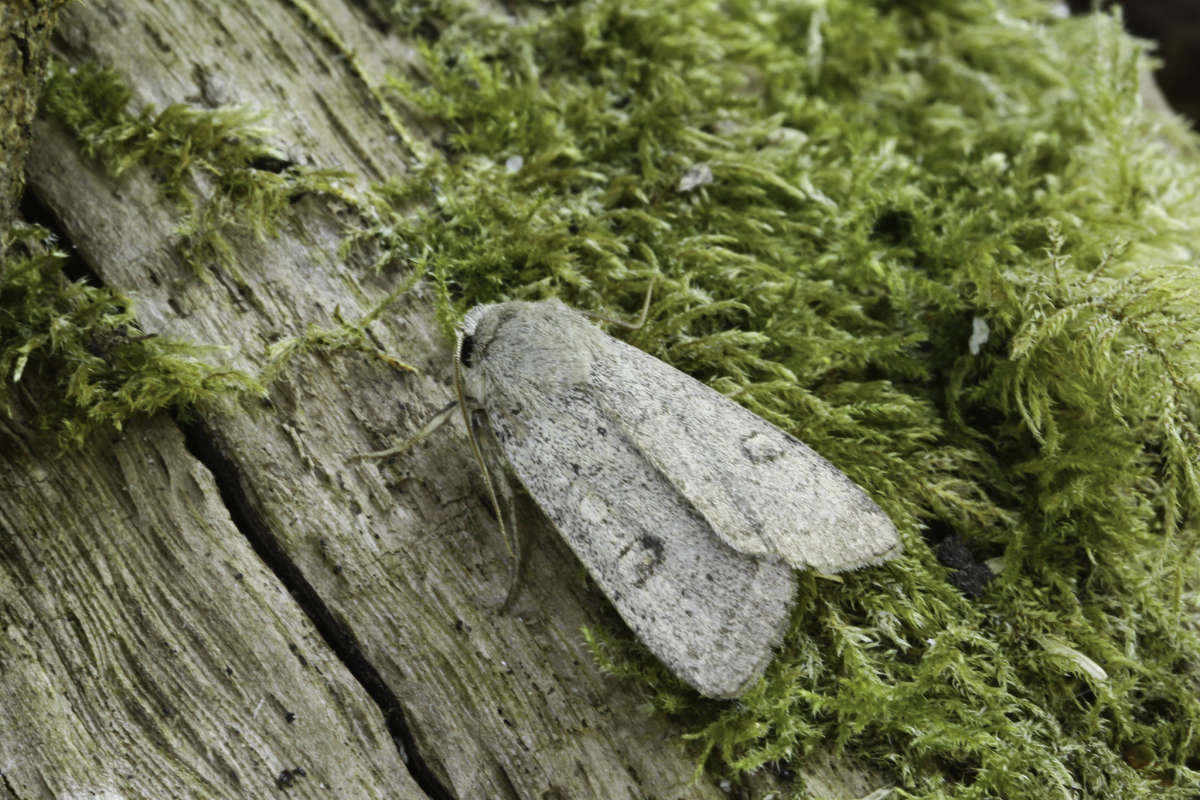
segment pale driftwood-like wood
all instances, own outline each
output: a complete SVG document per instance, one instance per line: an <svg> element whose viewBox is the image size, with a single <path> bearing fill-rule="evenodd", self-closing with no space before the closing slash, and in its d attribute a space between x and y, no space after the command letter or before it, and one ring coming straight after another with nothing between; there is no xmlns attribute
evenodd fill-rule
<svg viewBox="0 0 1200 800"><path fill-rule="evenodd" d="M300 768L304 774L290 776L301 796L423 797L394 746L378 709L328 648L274 574L263 564L231 521L208 471L185 451L181 434L168 418L162 417L133 426L125 435L95 442L88 450L60 459L45 445L28 448L11 428L3 435L0 465L0 621L0 662L3 666L0 720L3 785L15 798L160 797L256 798L278 796L279 775Z"/></svg>
<svg viewBox="0 0 1200 800"><path fill-rule="evenodd" d="M52 797L61 785L118 796L249 797L247 776L298 765L309 772L287 790L297 796L402 797L414 787L395 775L398 760L362 687L346 686L335 651L390 714L391 732L408 739L408 768L428 796L467 798L713 798L727 796L707 781L693 782L694 763L671 722L647 712L633 687L600 675L581 642L580 626L603 619L604 603L584 588L574 559L552 534L536 530L523 590L513 609L502 615L492 608L507 584L510 561L484 510L476 470L461 437L450 426L403 459L380 463L352 458L412 429L450 398L447 343L433 324L429 302L419 287L371 330L385 350L422 368L422 375L403 374L358 353L297 357L271 387L270 402L208 413L192 437L224 490L235 521L301 601L286 595L229 530L226 507L167 423L157 419L116 442L42 466L47 478L0 486L0 504L25 503L43 531L6 531L0 630L36 631L6 648L2 689L22 696L4 703L0 771L15 797ZM365 312L394 285L338 258L340 208L319 198L299 202L274 240L237 239L237 273L214 266L214 281L202 282L177 254L176 213L148 172L136 167L115 181L83 157L63 129L43 118L30 159L30 186L82 259L104 282L137 296L144 330L228 347L231 362L254 371L273 341ZM272 109L273 140L297 162L347 169L368 179L403 173L412 158L346 65L296 9L283 2L207 3L196 0L92 0L64 9L57 49L68 62L94 59L121 72L140 103L225 103ZM329 0L313 4L373 74L402 62L406 48L371 26L354 5ZM42 534L102 577L58 586L36 577ZM311 744L304 729L278 721L295 696L329 741ZM15 680L6 666L17 654L49 648L57 661L25 660ZM159 486L101 502L93 485ZM108 508L118 535L86 525L87 509ZM152 762L164 791L143 793L135 775ZM235 715L251 713L261 697L270 722L257 729ZM111 570L86 565L115 557L122 536L133 542ZM86 694L69 695L74 673L88 668ZM38 714L58 715L43 727L8 727ZM832 797L855 785L828 772ZM73 505L72 527L53 520L60 505ZM307 665L297 671L290 644L300 645ZM76 610L94 605L105 611L98 622ZM301 606L316 620L323 642L297 610ZM87 654L100 640L121 646ZM49 599L29 599L30 584ZM110 590L116 570L124 592Z"/></svg>

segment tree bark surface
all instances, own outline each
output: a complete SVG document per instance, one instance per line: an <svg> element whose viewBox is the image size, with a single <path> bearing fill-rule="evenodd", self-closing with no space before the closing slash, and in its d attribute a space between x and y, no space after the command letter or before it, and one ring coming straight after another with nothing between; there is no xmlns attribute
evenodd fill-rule
<svg viewBox="0 0 1200 800"><path fill-rule="evenodd" d="M31 135L31 124L35 112L44 70L50 35L57 17L57 12L66 0L8 0L0 5L0 232L12 223L17 203L24 187L24 162Z"/></svg>
<svg viewBox="0 0 1200 800"><path fill-rule="evenodd" d="M162 414L61 457L14 422L0 440L0 796L19 798L100 797L411 797L581 799L728 797L706 779L694 780L695 763L672 722L647 710L635 687L600 674L582 642L581 625L603 623L607 606L577 578L578 563L553 534L534 525L521 593L509 612L494 609L508 584L511 561L489 517L475 466L457 426L449 425L402 458L378 462L353 458L411 432L450 399L450 346L434 325L431 302L419 286L369 329L383 350L421 369L407 374L358 352L296 356L270 387L270 400L236 409L211 409L183 429ZM29 164L29 189L82 263L105 284L134 295L145 332L220 345L236 366L258 372L270 343L365 314L394 287L395 278L378 277L339 256L345 211L332 201L304 198L284 217L278 238L234 236L235 264L202 281L179 254L178 213L148 170L135 167L114 180L55 122L39 117ZM134 90L134 103L250 106L267 110L273 141L296 162L347 170L370 180L402 175L412 159L359 79L296 5L262 0L240 3L91 0L63 8L53 47L69 65L93 60L116 70ZM309 3L377 80L411 51L348 4L327 0ZM862 780L830 764L813 782L838 797L867 794Z"/></svg>

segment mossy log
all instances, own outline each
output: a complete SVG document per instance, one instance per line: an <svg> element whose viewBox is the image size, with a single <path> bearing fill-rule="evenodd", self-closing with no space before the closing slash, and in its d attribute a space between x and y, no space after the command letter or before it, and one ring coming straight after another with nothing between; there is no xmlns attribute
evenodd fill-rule
<svg viewBox="0 0 1200 800"><path fill-rule="evenodd" d="M673 723L647 711L635 688L599 673L579 631L611 612L572 575L573 558L549 531L535 531L522 589L511 611L497 612L512 565L487 513L476 470L460 433L448 428L397 461L356 460L414 428L451 398L448 345L419 286L368 330L380 349L420 368L412 374L358 352L306 353L289 360L262 402L208 409L180 423L161 413L63 454L15 419L6 424L0 463L0 796L24 799L74 797L253 797L660 798L714 798L728 795L702 776ZM200 276L181 252L178 212L151 169L135 166L114 179L59 124L44 117L36 120L28 170L30 209L57 232L83 272L135 297L142 332L221 346L234 366L257 373L271 344L370 310L395 284L347 262L340 252L345 209L327 199L300 198L273 237L231 234L232 259ZM344 54L352 51L368 75L396 66L409 46L373 25L359 4L329 0L309 4L93 1L66 6L54 39L55 55L69 66L95 61L116 70L133 89L133 105L262 108L283 160L345 170L372 180L403 175L412 157ZM835 796L865 795L871 787L831 765L809 785Z"/></svg>
<svg viewBox="0 0 1200 800"><path fill-rule="evenodd" d="M0 231L11 225L16 205L24 185L23 165L31 134L31 126L44 69L50 35L59 9L66 0L23 0L0 5Z"/></svg>

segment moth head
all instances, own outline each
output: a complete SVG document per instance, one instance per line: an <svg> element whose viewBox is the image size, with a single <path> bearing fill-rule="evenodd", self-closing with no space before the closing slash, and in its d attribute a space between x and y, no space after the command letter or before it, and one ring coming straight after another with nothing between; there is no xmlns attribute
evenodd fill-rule
<svg viewBox="0 0 1200 800"><path fill-rule="evenodd" d="M455 354L455 370L460 382L460 391L468 398L478 400L482 395L482 377L479 367L487 345L495 334L499 315L495 313L498 307L495 303L474 306L468 313L458 327Z"/></svg>

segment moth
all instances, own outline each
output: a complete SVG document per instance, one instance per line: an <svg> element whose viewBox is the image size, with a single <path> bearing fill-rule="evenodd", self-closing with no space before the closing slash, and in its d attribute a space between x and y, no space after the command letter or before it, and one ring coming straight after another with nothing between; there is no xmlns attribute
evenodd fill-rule
<svg viewBox="0 0 1200 800"><path fill-rule="evenodd" d="M716 391L659 360L608 335L580 313L555 300L478 305L468 312L457 334L456 371L461 407L477 453L499 473L501 492L510 497L509 481L518 481L559 532L634 633L669 668L703 695L720 699L741 696L761 676L784 632L796 592L794 570L812 568L827 574L877 564L900 553L902 544L891 521L857 484L806 445Z"/></svg>

